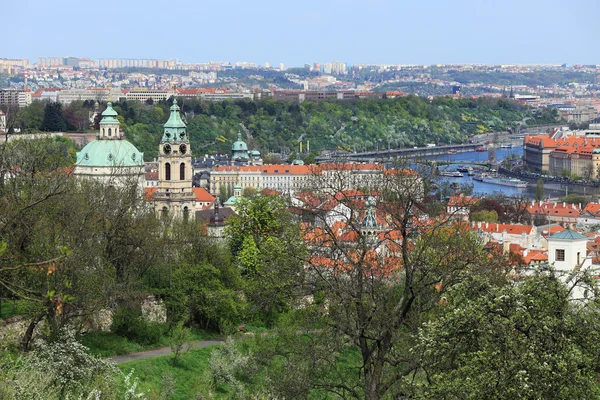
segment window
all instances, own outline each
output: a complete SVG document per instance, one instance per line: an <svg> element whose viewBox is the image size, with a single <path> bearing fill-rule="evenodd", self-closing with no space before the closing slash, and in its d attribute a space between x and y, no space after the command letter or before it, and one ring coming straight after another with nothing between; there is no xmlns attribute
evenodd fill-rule
<svg viewBox="0 0 600 400"><path fill-rule="evenodd" d="M171 180L171 168L170 163L166 163L165 166L165 178L167 181Z"/></svg>
<svg viewBox="0 0 600 400"><path fill-rule="evenodd" d="M555 260L558 261L565 261L565 250L563 249L556 249L555 254Z"/></svg>
<svg viewBox="0 0 600 400"><path fill-rule="evenodd" d="M180 180L185 180L185 163L181 163L180 166Z"/></svg>
<svg viewBox="0 0 600 400"><path fill-rule="evenodd" d="M111 128L108 128L108 135L109 137L113 135L110 133L112 133Z"/></svg>

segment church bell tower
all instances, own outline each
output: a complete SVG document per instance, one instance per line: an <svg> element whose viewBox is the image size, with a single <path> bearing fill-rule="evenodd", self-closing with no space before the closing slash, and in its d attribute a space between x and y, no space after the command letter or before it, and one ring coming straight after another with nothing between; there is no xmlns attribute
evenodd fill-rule
<svg viewBox="0 0 600 400"><path fill-rule="evenodd" d="M195 206L195 198L192 188L192 179L193 171L190 145L185 123L181 119L179 107L175 98L171 107L169 120L164 125L164 132L159 147L159 175L158 188L154 196L155 210L160 214L177 218L192 216Z"/></svg>

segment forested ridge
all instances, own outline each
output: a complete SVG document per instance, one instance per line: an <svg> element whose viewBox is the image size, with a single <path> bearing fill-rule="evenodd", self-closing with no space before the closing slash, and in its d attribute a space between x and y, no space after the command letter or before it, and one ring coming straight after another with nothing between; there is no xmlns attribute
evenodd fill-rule
<svg viewBox="0 0 600 400"><path fill-rule="evenodd" d="M365 151L386 148L421 146L427 143L464 143L474 134L508 129L524 121L531 123L551 123L554 117L545 112L535 119L526 107L517 102L502 98L457 99L442 97L429 100L414 95L395 99L371 99L348 102L330 101L296 103L271 99L259 101L241 100L217 102L204 102L197 99L179 99L184 113L194 154L228 153L240 130L246 140L241 123L251 132L250 148L259 150L264 154L271 152L287 154L299 151L299 141L303 141L305 152L309 141L311 150L318 151L329 149L352 151ZM120 101L112 104L119 115L125 136L144 153L146 161L156 157L158 143L162 134L162 125L166 121L172 100L144 103ZM89 129L89 114L94 108L94 102L76 102L64 107L34 101L31 105L18 111L13 125L24 132L65 130L78 131Z"/></svg>

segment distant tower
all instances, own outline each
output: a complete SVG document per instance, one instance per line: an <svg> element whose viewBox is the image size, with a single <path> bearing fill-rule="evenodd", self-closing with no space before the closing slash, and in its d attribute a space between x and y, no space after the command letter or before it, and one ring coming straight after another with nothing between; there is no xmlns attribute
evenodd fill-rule
<svg viewBox="0 0 600 400"><path fill-rule="evenodd" d="M232 147L232 160L240 162L247 162L249 159L248 148L246 143L242 140L240 131L238 132L237 139L234 143Z"/></svg>
<svg viewBox="0 0 600 400"><path fill-rule="evenodd" d="M193 211L195 206L195 198L192 188L192 179L193 171L191 159L191 150L185 124L181 118L177 101L173 100L169 119L164 125L164 132L159 147L159 170L158 189L154 196L155 204L155 210L159 213L177 218L185 217Z"/></svg>
<svg viewBox="0 0 600 400"><path fill-rule="evenodd" d="M365 236L366 240L373 243L377 241L377 237L380 230L376 217L376 201L374 197L369 197L365 204L366 209L366 214L361 224L361 233Z"/></svg>
<svg viewBox="0 0 600 400"><path fill-rule="evenodd" d="M214 211L211 215L209 221L208 228L208 235L210 238L219 239L223 238L224 236L225 221L223 216L219 212L219 208L218 201L214 201Z"/></svg>

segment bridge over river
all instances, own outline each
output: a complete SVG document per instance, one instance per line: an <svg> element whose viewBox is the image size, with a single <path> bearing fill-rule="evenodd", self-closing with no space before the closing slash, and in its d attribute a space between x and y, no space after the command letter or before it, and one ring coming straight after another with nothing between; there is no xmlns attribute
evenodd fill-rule
<svg viewBox="0 0 600 400"><path fill-rule="evenodd" d="M315 157L317 162L328 162L344 160L345 161L383 161L396 158L412 159L419 158L424 158L433 156L467 152L471 152L481 146L478 144L459 144L455 145L448 145L427 147L407 148L385 150L351 153L343 153L333 152L328 155Z"/></svg>

